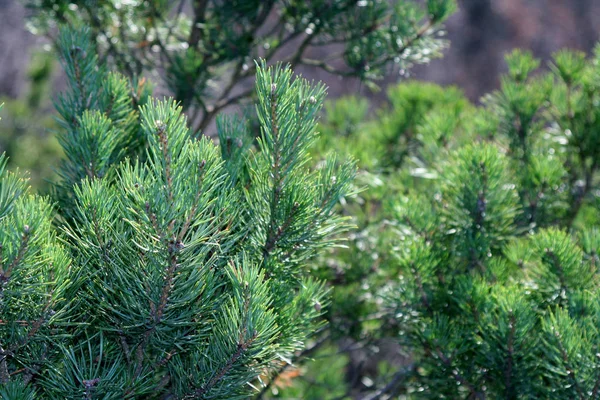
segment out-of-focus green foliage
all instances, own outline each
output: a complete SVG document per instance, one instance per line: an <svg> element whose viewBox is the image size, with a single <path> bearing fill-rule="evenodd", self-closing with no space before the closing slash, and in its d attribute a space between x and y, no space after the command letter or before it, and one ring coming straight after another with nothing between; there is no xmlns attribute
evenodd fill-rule
<svg viewBox="0 0 600 400"><path fill-rule="evenodd" d="M412 162L417 154L414 150L431 146L434 141L448 141L447 136L452 134L455 129L462 129L470 124L469 120L459 120L463 115L467 115L472 108L460 90L454 87L444 88L431 83L409 81L389 88L387 94L388 102L370 116L368 103L366 99L354 96L347 97L325 103L325 118L320 128L323 139L319 148L315 149L316 154L335 148L357 158L365 170L372 172L394 173L402 167L409 157Z"/></svg>
<svg viewBox="0 0 600 400"><path fill-rule="evenodd" d="M556 53L547 70L539 70L540 62L526 51L514 51L506 57L509 70L498 90L484 97L480 106L470 105L457 89L416 82L405 83L388 90L389 103L374 112L362 98L346 98L327 104L321 131L327 143L313 153L317 158L327 146L358 158L360 169L357 182L364 190L343 205L344 212L353 215L359 228L350 238L347 248L324 258L318 272L330 280L333 292L325 343L333 343L348 360L333 373L335 354L329 364L319 358L305 366L313 382L326 382L319 374L344 373L344 383L329 383L339 398L387 398L398 394L406 398L597 398L600 364L597 357L600 291L598 224L600 220L600 181L598 172L600 155L600 45L592 56L566 50ZM307 384L301 378L294 388L278 392L278 397L316 398L308 391L297 394ZM343 345L350 342L354 345L352 352Z"/></svg>
<svg viewBox="0 0 600 400"><path fill-rule="evenodd" d="M379 79L393 70L404 70L438 56L445 43L440 34L444 20L457 8L454 0L428 0L424 2L411 0L388 1L374 0L320 0L314 1L266 0L195 0L191 1L133 0L72 1L68 0L25 0L32 13L28 28L33 32L53 36L59 24L90 27L101 61L107 61L132 79L145 73L160 75L165 86L189 113L196 130L206 128L220 110L230 105L239 103L252 95L251 82L255 72L254 59L265 58L270 64L280 61L291 65L324 70L334 75L357 77L371 86ZM331 45L340 47L332 52Z"/></svg>
<svg viewBox="0 0 600 400"><path fill-rule="evenodd" d="M28 74L28 82L29 86L24 97L19 99L5 98L0 97L0 103L5 103L0 124L0 151L9 156L9 169L17 168L30 172L30 185L44 192L48 190L48 183L54 176L54 168L62 151L52 131L57 128L54 119L48 111L53 106L50 97L50 87L54 58L50 52L37 52L33 54Z"/></svg>

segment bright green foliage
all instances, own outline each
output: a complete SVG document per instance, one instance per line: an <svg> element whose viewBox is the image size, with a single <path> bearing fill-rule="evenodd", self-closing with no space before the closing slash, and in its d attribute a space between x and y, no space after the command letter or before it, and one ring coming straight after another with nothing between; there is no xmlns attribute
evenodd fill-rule
<svg viewBox="0 0 600 400"><path fill-rule="evenodd" d="M146 138L140 131L137 107L146 103L150 89L144 85L133 87L126 78L115 73L108 73L99 67L96 54L90 42L89 34L86 29L79 31L64 29L60 33L59 48L62 62L68 79L69 91L59 97L56 107L61 117L59 121L61 128L57 137L64 150L66 156L58 172L62 181L56 188L56 196L63 210L63 217L70 219L73 206L73 186L86 177L90 179L100 178L115 179L111 175L112 167L128 156L136 156L144 145Z"/></svg>
<svg viewBox="0 0 600 400"><path fill-rule="evenodd" d="M59 46L69 81L69 92L58 101L64 159L55 193L57 216L48 199L27 195L25 181L0 169L0 217L2 261L0 297L0 395L9 398L211 398L216 399L269 398L447 398L451 399L598 398L600 393L598 345L600 338L599 255L600 48L590 57L569 50L557 53L546 72L529 52L516 51L507 56L508 72L498 90L485 97L479 106L469 104L459 90L412 82L389 89L389 105L370 117L368 102L353 97L327 106L324 147L314 146L316 122L326 90L293 76L289 68L249 62L256 54L256 31L274 9L280 20L264 37L276 36L264 50L269 62L281 44L296 37L302 44L289 61L372 80L382 73L393 52L401 62L424 60L435 47L431 34L452 9L448 1L435 0L418 7L406 2L231 2L193 2L194 23L177 14L174 24L163 21L170 4L146 2L134 11L106 1L93 11L88 4L58 6L49 20L82 17L100 38L97 46L130 77L104 71L84 31L61 30ZM189 127L182 109L198 107L203 118L247 95L231 96L236 82L256 72L256 140L250 123L230 116L217 119L219 146ZM304 50L320 41L343 41L347 70L333 71L329 64L305 58ZM131 81L140 71L163 67L170 88L182 101L150 99L143 80ZM210 107L204 102L215 70L233 64L233 75ZM329 146L358 158L362 168L354 185L355 164L322 154ZM350 233L347 249L337 248L352 222L338 215L352 215L359 230ZM124 34L108 41L108 24ZM154 47L163 59L159 64L145 52Z"/></svg>
<svg viewBox="0 0 600 400"><path fill-rule="evenodd" d="M6 170L6 157L0 159L0 236L1 240L0 299L0 379L2 385L1 391L3 398L27 399L35 397L33 387L23 387L40 373L48 359L56 357L55 339L57 334L51 326L58 326L65 321L63 307L69 260L67 253L57 241L52 225L53 212L49 199L29 194L26 180ZM14 371L19 371L20 376L18 382L13 380Z"/></svg>
<svg viewBox="0 0 600 400"><path fill-rule="evenodd" d="M555 54L551 67L553 73L534 77L504 78L501 90L491 95L486 101L485 111L493 114L482 128L497 132L502 140L507 139L511 156L520 172L520 195L525 212L522 224L541 226L558 223L572 226L581 209L590 199L598 166L596 161L600 155L598 128L600 117L597 103L600 93L593 77L599 76L598 53L590 60L586 60L583 54L564 50ZM527 53L515 52L509 57L511 70L510 76L516 76L517 64L530 64L529 71L536 64Z"/></svg>
<svg viewBox="0 0 600 400"><path fill-rule="evenodd" d="M538 71L540 63L529 52L515 51L506 57L510 72L502 78L501 89L485 97L480 107L473 107L453 88L444 89L427 84L409 83L390 90L390 104L384 113L367 116L368 104L349 98L327 106L328 113L323 131L330 144L359 158L358 182L366 182L367 189L344 205L344 211L355 216L359 231L350 237L349 247L325 258L319 272L334 284L328 335L323 334L324 343L337 345L341 353L352 356L334 373L321 358L307 364L305 375L293 389L279 391L282 398L301 389L310 397L311 389L305 380L319 381L344 398L447 398L451 399L506 398L598 398L599 288L598 257L600 213L598 167L600 134L598 100L599 50L590 59L577 52L563 51L556 54L547 73ZM348 374L345 383L327 382L323 377L332 373ZM381 352L392 340L396 342L396 360ZM353 119L354 109L362 117Z"/></svg>
<svg viewBox="0 0 600 400"><path fill-rule="evenodd" d="M26 181L4 172L5 160L0 167L0 217L2 248L0 331L0 393L6 398L173 399L246 399L253 391L250 383L277 370L283 360L289 360L323 324L321 316L328 301L326 285L308 274L312 259L322 250L336 244L340 234L349 228L348 220L334 214L334 206L348 194L355 167L351 161L339 165L334 158L317 169L309 164L308 149L315 137L316 120L324 97L324 88L293 77L290 68L257 66L257 105L262 135L256 148L246 141L245 124L222 120L220 139L235 145L221 149L207 137L197 138L175 100L148 99L145 88L131 85L125 77L103 71L85 34L63 29L60 46L70 88L57 104L61 117L60 141L66 153L55 194L59 213L56 223L50 201L25 194Z"/></svg>
<svg viewBox="0 0 600 400"><path fill-rule="evenodd" d="M397 170L410 159L414 162L415 149L420 148L424 151L439 151L435 149L428 149L438 143L446 146L454 130L470 122L458 120L460 115L469 112L468 102L460 90L454 87L444 88L434 84L411 81L388 88L388 104L376 112L376 118L368 120L368 104L364 98L348 97L326 103L326 120L322 129L323 138L319 151L334 147L357 158L364 168L372 172L392 172Z"/></svg>
<svg viewBox="0 0 600 400"><path fill-rule="evenodd" d="M90 27L102 60L107 60L126 76L136 78L147 72L158 72L173 95L191 115L196 130L206 128L221 109L246 99L253 94L247 83L257 72L252 60L262 58L273 64L277 61L326 71L335 75L356 77L374 86L374 82L393 70L402 71L438 56L445 43L438 34L444 21L456 8L455 0L401 1L359 0L312 1L296 0L259 0L129 1L105 0L91 3L65 0L29 0L25 3L34 11L29 26L33 32L53 35L57 24ZM340 46L334 52L339 54L322 61L314 55L331 45Z"/></svg>
<svg viewBox="0 0 600 400"><path fill-rule="evenodd" d="M515 230L513 223L518 212L518 197L508 170L508 164L495 147L480 146L474 147L468 146L460 150L444 171L442 177L441 198L430 211L433 216L438 215L442 218L433 224L437 227L441 225L448 234L449 243L445 250L464 262L454 265L455 268L465 265L467 270L481 267L485 261L505 240L513 235ZM415 211L407 210L406 222L411 223L410 213ZM421 229L427 229L431 222L427 220L428 224Z"/></svg>
<svg viewBox="0 0 600 400"><path fill-rule="evenodd" d="M585 259L582 251L575 241L562 231L551 229L506 245L506 259L499 250L494 252L475 269L465 272L455 269L462 264L461 259L439 255L439 245L445 241L446 232L437 231L427 238L416 234L413 244L400 259L407 275L402 292L388 293L388 299L400 321L401 344L414 350L414 356L419 367L413 374L408 374L402 384L416 398L437 398L441 395L451 398L487 397L542 398L560 393L559 398L578 396L578 390L591 394L596 381L598 364L595 347L597 340L597 272L595 263ZM514 255L520 251L525 258L514 261Z"/></svg>

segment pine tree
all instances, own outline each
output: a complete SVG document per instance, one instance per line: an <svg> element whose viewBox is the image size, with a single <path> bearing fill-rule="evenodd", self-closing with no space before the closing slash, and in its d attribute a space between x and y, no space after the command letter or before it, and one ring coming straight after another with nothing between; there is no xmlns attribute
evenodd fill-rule
<svg viewBox="0 0 600 400"><path fill-rule="evenodd" d="M221 399L248 398L260 375L270 375L283 360L291 360L323 322L321 316L328 301L327 288L307 273L312 259L321 250L338 244L339 234L349 228L348 220L334 214L334 207L349 191L355 164L331 159L319 168L311 167L307 150L316 137L315 126L326 89L295 77L288 67L257 64L257 112L260 117L261 136L253 147L244 124L231 120L220 121L221 148L205 137L198 138L187 125L182 109L174 100L150 98L146 85L134 84L119 74L107 72L99 61L85 31L62 30L60 34L61 57L69 80L69 91L57 101L61 128L59 138L65 153L53 199L29 195L26 180L4 170L5 158L0 164L0 213L2 249L0 328L0 396L12 399L53 398L153 398L168 399L202 398Z"/></svg>
<svg viewBox="0 0 600 400"><path fill-rule="evenodd" d="M280 62L346 77L356 77L370 85L392 71L405 71L415 64L425 63L438 56L446 41L441 39L443 21L457 8L454 0L430 0L423 2L408 0L393 2L370 0L293 0L202 0L169 2L164 0L123 2L114 0L87 2L64 0L29 0L25 3L33 12L29 26L32 31L55 37L56 26L63 24L75 27L90 27L101 58L114 66L127 77L139 79L145 73L159 73L165 85L188 113L195 130L204 130L223 108L246 100L253 95L251 80L257 70L252 60L262 58L273 64ZM321 60L319 54L337 45L342 47L329 57Z"/></svg>
<svg viewBox="0 0 600 400"><path fill-rule="evenodd" d="M316 361L300 372L308 381L327 382L321 393L335 392L339 398L383 399L401 395L413 399L556 398L599 399L598 349L598 250L599 242L598 151L599 49L590 57L566 49L555 54L547 72L539 71L540 62L526 51L514 51L507 56L509 71L502 79L501 88L484 98L480 107L470 106L456 90L410 82L390 91L390 107L366 123L349 116L359 109L355 100L344 100L328 107L331 112L323 130L330 145L337 145L343 153L368 156L357 179L370 187L343 207L355 217L360 230L352 236L348 251L340 251L325 259L320 273L334 283L327 339L313 355ZM337 371L349 371L350 381L325 381L334 362L326 356L336 351L348 355ZM280 391L282 398L291 393L313 399L318 392L300 378L294 387ZM396 358L381 353L384 345L396 352ZM353 361L355 351L362 351L362 365ZM407 109L420 111L407 117Z"/></svg>

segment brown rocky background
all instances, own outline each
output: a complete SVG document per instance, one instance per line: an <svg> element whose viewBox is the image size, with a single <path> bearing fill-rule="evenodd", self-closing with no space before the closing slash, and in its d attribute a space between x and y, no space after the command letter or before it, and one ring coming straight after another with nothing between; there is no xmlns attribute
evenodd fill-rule
<svg viewBox="0 0 600 400"><path fill-rule="evenodd" d="M424 67L419 67L415 74L419 78L435 81L444 84L456 84L463 88L472 100L497 87L499 83L499 74L505 71L503 57L505 53L517 47L530 49L535 56L547 60L553 52L566 47L581 50L589 53L600 39L600 0L459 0L460 11L452 16L447 25L448 37L452 45L446 52L444 58Z"/></svg>

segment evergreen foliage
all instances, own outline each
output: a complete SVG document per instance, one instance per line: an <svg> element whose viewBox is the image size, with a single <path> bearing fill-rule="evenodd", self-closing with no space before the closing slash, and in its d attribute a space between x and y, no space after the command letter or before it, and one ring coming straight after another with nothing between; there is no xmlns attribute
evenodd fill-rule
<svg viewBox="0 0 600 400"><path fill-rule="evenodd" d="M357 77L370 84L392 70L405 70L414 64L427 62L439 54L445 43L440 37L441 24L456 8L454 0L429 0L425 2L406 0L392 2L375 0L296 1L282 0L244 0L144 1L138 0L125 2L114 0L95 1L43 0L29 0L25 3L33 11L29 26L33 32L54 36L57 24L90 27L102 61L106 60L129 78L139 78L145 72L157 72L171 93L189 113L196 130L203 130L223 108L246 99L254 94L249 81L257 71L252 61L261 57L272 64L278 61L291 65L323 70L334 75ZM319 55L336 45L340 45L339 54L321 60Z"/></svg>
<svg viewBox="0 0 600 400"><path fill-rule="evenodd" d="M350 247L325 258L319 272L333 283L332 305L329 311L329 333L324 336L323 348L312 351L315 361L308 363L293 388L277 388L280 398L294 392L315 399L317 390L301 376L323 383L340 398L461 398L598 398L598 257L599 185L597 164L599 145L598 73L600 50L588 58L581 53L564 50L555 54L547 72L539 71L540 62L526 51L515 51L507 56L508 71L499 90L483 98L482 106L472 107L457 90L412 82L389 90L390 106L369 120L363 100L349 98L326 106L328 113L323 130L326 142L343 152L361 157L358 180L369 188L343 206L345 211L355 216L359 231L351 236ZM322 377L332 375L331 344L349 358L338 367L337 374L346 374L345 382L325 381Z"/></svg>
<svg viewBox="0 0 600 400"><path fill-rule="evenodd" d="M6 156L0 157L0 397L9 399L62 398L244 399L248 398L365 399L600 398L599 328L600 164L600 45L592 56L565 49L555 54L547 70L526 50L507 54L508 71L498 89L473 106L458 89L413 82L388 89L389 104L371 116L365 99L349 98L327 104L322 144L317 144L316 126L326 88L293 76L290 68L261 61L250 64L262 42L270 63L283 44L300 40L300 48L286 61L371 80L381 76L393 54L401 64L423 60L441 44L432 34L453 8L453 1L430 0L421 7L411 2L232 2L194 1L191 20L177 11L169 23L170 4L144 1L138 8L121 7L121 2L82 3L32 2L39 10L38 21L88 22L97 41L91 43L88 29L60 29L57 43L70 88L56 103L63 158L51 197L30 194L26 178L6 170ZM250 122L225 115L216 120L219 146L190 127L183 111L198 107L202 127L218 110L247 96L234 86L255 74L257 136ZM340 41L347 46L343 58L346 69L305 57L307 48ZM178 99L154 99L140 72L160 69ZM217 70L233 65L233 73L207 106ZM276 15L271 31L265 28L269 15ZM110 72L104 61L126 73ZM333 146L343 156L326 155Z"/></svg>
<svg viewBox="0 0 600 400"><path fill-rule="evenodd" d="M199 398L224 399L247 398L259 376L269 376L283 360L289 360L323 324L321 316L329 299L323 282L308 273L311 258L339 241L339 235L350 227L346 218L334 215L335 204L348 194L355 170L353 162L339 163L333 157L320 168L311 167L307 150L315 137L316 120L323 100L324 88L293 76L289 67L257 65L257 107L262 133L256 147L245 142L244 124L223 122L219 133L223 143L234 143L238 150L217 147L208 137L196 138L175 100L149 98L147 85L133 85L120 74L106 72L97 59L86 32L64 29L60 35L61 56L69 81L69 90L57 101L61 130L58 137L65 153L53 199L28 194L27 180L5 171L5 158L0 165L0 213L2 249L0 328L0 395L12 399L49 398L162 398Z"/></svg>

